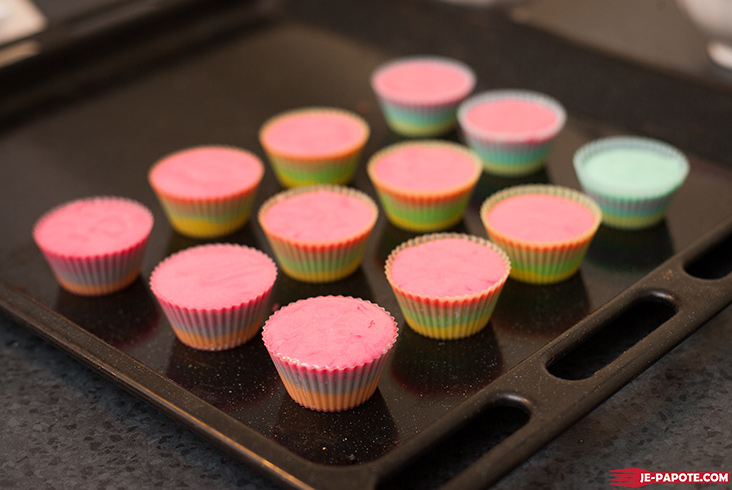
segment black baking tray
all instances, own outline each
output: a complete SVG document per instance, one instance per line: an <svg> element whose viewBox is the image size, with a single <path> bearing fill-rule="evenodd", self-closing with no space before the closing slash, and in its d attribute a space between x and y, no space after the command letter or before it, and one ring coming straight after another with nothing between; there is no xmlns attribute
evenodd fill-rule
<svg viewBox="0 0 732 490"><path fill-rule="evenodd" d="M279 17L201 37L205 17L173 27L178 41L159 50L154 62L145 44L109 45L99 72L88 66L57 75L73 82L62 97L53 74L49 83L14 89L32 110L22 113L6 104L0 140L3 180L0 252L0 306L4 312L138 396L287 487L316 489L481 488L491 484L604 400L732 301L732 165L719 156L727 145L723 114L701 148L676 126L680 119L694 120L695 113L678 114L676 95L692 93L700 107L730 107L732 97L726 89L672 76L598 54L508 21L502 12L415 1L381 2L314 1L286 3ZM259 337L236 349L218 353L195 352L177 341L146 284L152 268L168 254L202 242L172 232L146 180L147 170L162 155L197 144L237 145L264 156L256 138L259 127L270 115L293 107L323 105L342 107L363 114L373 129L363 159L398 139L385 126L367 81L374 67L394 57L418 53L440 54L463 59L478 72L478 90L509 86L538 89L555 96L568 107L569 119L542 171L521 180L482 176L462 222L452 230L486 236L477 213L484 198L503 187L528 182L548 182L578 188L570 158L583 143L604 135L630 133L664 138L690 155L691 172L663 223L645 231L623 232L601 227L578 274L559 284L537 287L508 280L488 328L470 339L443 343L421 337L407 327L382 271L388 252L414 235L391 226L381 215L370 240L362 266L353 276L329 285L308 285L279 274L273 297L273 308L306 297L340 293L372 300L394 314L402 330L375 397L354 410L329 415L302 409L286 395ZM140 279L124 291L100 298L77 297L59 289L30 235L35 220L50 207L81 196L124 195L146 203L156 218ZM249 245L272 253L256 220L221 240ZM255 205L280 189L268 167ZM375 196L362 164L352 185ZM613 118L618 104L626 108L621 117Z"/></svg>

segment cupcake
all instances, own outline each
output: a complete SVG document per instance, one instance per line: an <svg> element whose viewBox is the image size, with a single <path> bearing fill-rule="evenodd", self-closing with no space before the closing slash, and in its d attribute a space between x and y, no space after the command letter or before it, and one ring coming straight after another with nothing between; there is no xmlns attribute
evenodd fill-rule
<svg viewBox="0 0 732 490"><path fill-rule="evenodd" d="M259 133L260 142L268 157L277 178L282 186L289 187L318 184L346 184L352 180L362 151L369 137L370 129L365 120L353 113L339 109L323 107L313 107L294 110L278 115L265 122Z"/></svg>
<svg viewBox="0 0 732 490"><path fill-rule="evenodd" d="M153 271L150 278L150 286L179 340L192 348L211 351L228 349L243 344L256 334L264 319L268 302L277 274L275 263L265 254L255 249L244 246L231 244L210 244L190 248L170 256L162 261Z"/></svg>
<svg viewBox="0 0 732 490"><path fill-rule="evenodd" d="M59 284L71 293L89 296L108 294L122 289L131 284L139 275L146 245L153 226L153 216L147 208L136 201L117 197L91 197L70 202L55 208L43 215L35 225L33 232L34 241L42 252Z"/></svg>
<svg viewBox="0 0 732 490"><path fill-rule="evenodd" d="M276 194L263 204L259 212L259 222L283 271L292 278L302 281L317 283L335 281L353 273L360 265L368 238L378 218L378 208L371 198L357 190L342 186L321 185L298 188Z"/></svg>
<svg viewBox="0 0 732 490"><path fill-rule="evenodd" d="M590 243L600 224L602 215L598 205L590 198L577 190L551 185L526 185L507 188L489 197L481 206L480 215L490 240L502 248L511 259L511 277L519 281L538 284L559 282L568 278L577 271Z"/></svg>
<svg viewBox="0 0 732 490"><path fill-rule="evenodd" d="M244 150L218 146L206 146L183 150L168 156L157 162L149 171L149 182L156 194L165 213L174 229L181 234L197 238L209 238L218 237L234 232L245 224L249 217L257 189L263 177L264 169L258 157Z"/></svg>
<svg viewBox="0 0 732 490"><path fill-rule="evenodd" d="M433 137L447 132L455 126L457 107L472 91L475 85L475 74L468 66L454 59L432 56L416 56L397 59L380 66L372 74L371 85L376 95L386 121L391 130L400 135L412 137Z"/></svg>
<svg viewBox="0 0 732 490"><path fill-rule="evenodd" d="M397 325L391 315L379 306L361 299L339 296L321 296L298 301L281 308L266 321L262 334L262 338L289 395L302 406L319 411L339 411L356 407L370 398L376 390L387 360L398 335Z"/></svg>
<svg viewBox="0 0 732 490"><path fill-rule="evenodd" d="M482 93L474 96L462 103L458 111L459 124L468 145L480 155L486 171L495 175L512 177L526 175L537 171L541 168L555 138L565 124L566 114L560 103L547 95L525 90L496 90Z"/></svg>
<svg viewBox="0 0 732 490"><path fill-rule="evenodd" d="M480 160L474 152L458 144L439 141L416 141L395 144L378 152L370 159L367 170L388 218L395 226L408 230L421 232L443 230L459 222L482 172Z"/></svg>
<svg viewBox="0 0 732 490"><path fill-rule="evenodd" d="M658 223L663 219L675 193L683 183L689 171L689 165L685 156L674 147L663 142L641 137L608 137L591 142L582 147L574 156L574 167L579 181L584 191L598 202L603 214L603 224L614 228L625 229L638 229L650 227Z"/></svg>
<svg viewBox="0 0 732 490"><path fill-rule="evenodd" d="M419 236L400 245L388 257L385 268L386 277L394 292L408 325L417 332L425 336L438 339L460 339L474 334L486 327L511 268L510 261L503 251L483 238L463 234L444 233Z"/></svg>

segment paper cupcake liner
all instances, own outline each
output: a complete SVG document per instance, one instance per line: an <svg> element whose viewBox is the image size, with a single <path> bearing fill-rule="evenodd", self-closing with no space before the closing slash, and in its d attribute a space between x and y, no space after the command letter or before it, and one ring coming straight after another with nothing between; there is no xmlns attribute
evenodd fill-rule
<svg viewBox="0 0 732 490"><path fill-rule="evenodd" d="M276 177L283 187L294 187L321 184L347 184L353 179L361 154L360 148L357 152L347 156L314 162L298 160L277 155L269 152L268 156Z"/></svg>
<svg viewBox="0 0 732 490"><path fill-rule="evenodd" d="M434 107L428 106L410 105L393 103L380 98L378 101L388 127L395 133L406 137L435 137L448 132L457 125L457 103Z"/></svg>
<svg viewBox="0 0 732 490"><path fill-rule="evenodd" d="M553 98L541 93L525 90L495 90L476 95L463 102L459 107L457 118L467 144L480 155L486 171L495 175L516 177L536 172L542 167L545 159L551 148L555 138L562 129L566 121L566 113L562 105ZM516 99L538 103L554 112L557 117L556 123L545 131L522 134L496 134L485 131L471 125L467 119L467 115L472 108L479 104L502 99Z"/></svg>
<svg viewBox="0 0 732 490"><path fill-rule="evenodd" d="M465 154L475 162L476 170L472 179L459 187L433 192L423 192L398 189L390 186L378 178L374 171L374 167L380 159L403 147L418 144L411 142L395 144L381 150L373 155L369 161L367 168L368 174L377 192L378 197L389 221L397 227L411 231L428 232L443 230L452 226L461 220L472 193L482 173L480 159L474 152L460 145L441 141L423 141L418 145L447 147Z"/></svg>
<svg viewBox="0 0 732 490"><path fill-rule="evenodd" d="M577 271L600 224L602 216L599 206L589 197L578 191L564 187L549 185L523 185L508 188L489 197L481 206L480 215L490 240L502 248L511 260L511 277L522 282L537 284L545 284L559 282L572 276ZM565 241L545 243L535 243L506 236L491 226L487 219L488 212L499 202L511 197L526 194L542 194L565 198L581 204L590 210L595 217L594 226L579 237Z"/></svg>
<svg viewBox="0 0 732 490"><path fill-rule="evenodd" d="M264 150L278 180L283 187L294 187L321 184L347 184L353 179L361 154L370 134L370 128L367 122L355 113L340 109L328 107L308 107L285 112L272 117L262 125L259 134L260 143ZM295 114L310 112L334 113L347 116L362 126L365 130L364 137L354 145L343 151L320 155L300 155L286 154L266 144L263 135L267 128L281 118Z"/></svg>
<svg viewBox="0 0 732 490"><path fill-rule="evenodd" d="M381 71L389 68L393 65L411 61L431 61L447 64L463 72L470 81L468 90L460 97L432 102L421 102L401 100L396 100L378 91L372 81L372 86L383 115L387 124L392 131L403 136L412 137L432 137L441 135L451 130L457 123L457 107L473 89L476 77L474 71L467 65L459 61L450 58L434 56L415 56L396 59L379 66L374 72L372 79Z"/></svg>
<svg viewBox="0 0 732 490"><path fill-rule="evenodd" d="M178 232L184 235L197 238L211 238L220 237L232 233L245 225L250 216L252 207L256 194L256 189L242 195L227 199L198 201L176 199L162 194L158 194L159 201L172 227Z"/></svg>
<svg viewBox="0 0 732 490"><path fill-rule="evenodd" d="M183 343L195 349L213 351L234 348L246 342L255 336L263 322L266 312L267 302L269 295L269 290L265 295L247 305L228 309L203 310L183 308L161 301L161 306L177 338Z"/></svg>
<svg viewBox="0 0 732 490"><path fill-rule="evenodd" d="M685 180L689 170L688 160L681 152L669 144L648 138L622 136L602 138L586 144L576 152L573 162L578 179L584 191L598 202L603 214L603 224L620 229L640 229L650 227L661 221L664 217L676 192ZM632 148L648 150L672 158L675 162L677 178L670 186L655 185L645 189L629 189L611 185L604 181L594 179L586 173L584 167L586 162L599 153L618 148Z"/></svg>
<svg viewBox="0 0 732 490"><path fill-rule="evenodd" d="M41 246L37 243L51 269L54 276L62 287L72 293L84 296L95 296L109 294L123 289L132 283L139 276L149 236L149 232L144 238L131 246L115 252L101 255L79 256L60 255ZM153 215L147 208L138 202L125 198L105 196L90 198L90 200L115 201L121 201L133 203L143 209L149 215L152 230ZM65 203L52 209L43 215L37 222L34 228L34 237L38 228L43 222L69 203Z"/></svg>
<svg viewBox="0 0 732 490"><path fill-rule="evenodd" d="M511 269L511 263L506 253L498 247L484 239L470 235L454 233L440 233L420 236L403 243L393 250L387 259L385 267L385 273L407 322L412 329L424 336L439 339L458 339L470 336L482 330L489 321L503 287ZM498 253L507 268L503 277L488 289L469 295L457 297L431 297L410 293L394 283L391 274L392 264L398 254L405 249L430 241L451 238L459 238L483 245Z"/></svg>
<svg viewBox="0 0 732 490"><path fill-rule="evenodd" d="M60 285L70 292L81 295L88 296L103 295L118 291L131 284L139 275L147 242L146 241L122 253L105 256L92 257L85 259L78 259L46 255L46 259Z"/></svg>
<svg viewBox="0 0 732 490"><path fill-rule="evenodd" d="M368 238L376 222L378 215L378 208L371 198L362 192L347 187L325 184L313 186L300 187L279 193L268 199L259 210L259 222L268 240L280 267L288 276L301 281L313 283L332 282L349 276L360 266L365 250ZM356 197L360 199L374 209L374 219L365 229L355 235L331 242L303 242L278 235L268 228L263 216L269 208L280 201L301 193L320 191L319 190L333 191Z"/></svg>
<svg viewBox="0 0 732 490"><path fill-rule="evenodd" d="M351 409L365 402L374 394L398 335L398 329L395 329L395 335L391 341L378 356L368 362L351 366L334 368L305 365L270 349L265 339L265 346L288 393L294 401L306 408L319 411L339 411ZM378 307L389 315L396 326L396 322L385 309ZM266 331L267 322L262 332Z"/></svg>
<svg viewBox="0 0 732 490"><path fill-rule="evenodd" d="M183 343L195 349L213 351L229 349L239 346L255 336L263 322L267 309L268 303L275 281L255 297L237 304L222 308L197 308L176 304L155 287L155 276L159 268L178 254L186 252L184 250L166 258L156 266L150 277L150 287L178 339ZM209 244L201 247L237 247L255 250L271 262L270 258L264 253L246 246L227 244Z"/></svg>
<svg viewBox="0 0 732 490"><path fill-rule="evenodd" d="M507 177L514 177L526 175L536 172L544 166L544 161L552 146L552 141L535 144L524 144L491 142L476 138L466 133L465 138L468 145L480 156L485 170L490 174Z"/></svg>

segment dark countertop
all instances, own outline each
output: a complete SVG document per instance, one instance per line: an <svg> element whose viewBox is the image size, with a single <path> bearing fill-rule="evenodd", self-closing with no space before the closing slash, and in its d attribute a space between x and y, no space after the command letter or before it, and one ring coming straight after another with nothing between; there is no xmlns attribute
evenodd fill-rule
<svg viewBox="0 0 732 490"><path fill-rule="evenodd" d="M0 402L4 423L0 424L0 488L42 489L73 488L150 488L265 489L277 487L256 472L14 322L0 315ZM496 484L493 488L610 488L606 480L610 469L639 467L652 471L732 471L732 364L732 308L727 308L667 355ZM637 58L621 51L633 43L604 48L635 61L596 60L592 52L578 48L573 58L592 75L612 73L614 86L606 88L616 96L632 96L636 106L625 114L612 100L577 89L576 72L550 68L560 53L547 49L554 58L541 60L542 53L525 54L525 63L511 64L512 69L493 75L492 85L512 84L532 73L531 63L540 63L546 77L531 84L567 101L571 114L667 140L696 155L725 164L732 163L728 121L732 102L726 78L706 62L670 64L663 60L652 64L653 50L643 52L642 61L654 66L636 65ZM325 1L290 5L298 18L327 25L329 16L364 15L384 7L384 2L355 2L351 10L338 2ZM400 16L407 16L420 2L406 2L393 18L366 23L353 20L352 38L359 39L367 29L381 29L385 34L381 44L399 52L414 50L398 35L391 33ZM498 29L487 38L546 36L529 28L517 33L477 14L472 25ZM410 26L423 49L440 51L439 36L429 37L429 27ZM520 15L527 23L556 30L556 16L542 22L523 11ZM476 49L464 57L495 59L495 52ZM693 112L687 111L689 102L678 100L684 95L700 102ZM441 481L450 469L427 468ZM699 47L698 34L680 29L678 36L689 35ZM539 14L552 0L535 3ZM656 2L657 8L668 9L670 2ZM691 113L695 119L694 125L683 124ZM701 486L676 484L672 488L697 488ZM454 34L470 38L473 30ZM729 484L708 486L712 488L730 488ZM566 9L570 1L556 2Z"/></svg>

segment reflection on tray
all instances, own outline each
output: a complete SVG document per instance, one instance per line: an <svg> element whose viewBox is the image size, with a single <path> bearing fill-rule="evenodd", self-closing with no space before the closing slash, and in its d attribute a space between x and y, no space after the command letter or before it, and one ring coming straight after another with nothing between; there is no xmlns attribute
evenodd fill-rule
<svg viewBox="0 0 732 490"><path fill-rule="evenodd" d="M581 274L577 273L567 280L556 284L544 285L527 284L510 279L506 282L490 322L496 329L520 337L544 337L549 341L566 330L588 315L590 311L590 301Z"/></svg>
<svg viewBox="0 0 732 490"><path fill-rule="evenodd" d="M626 272L648 272L656 267L673 255L673 247L666 222L662 222L650 228L630 231L614 229L606 226L601 226L593 240L587 254L587 259L608 269Z"/></svg>
<svg viewBox="0 0 732 490"><path fill-rule="evenodd" d="M210 404L225 411L231 411L248 406L270 396L279 386L280 381L269 356L261 340L261 336L257 335L247 343L234 349L217 352L200 351L188 347L176 339L173 344L171 356L165 374L169 378Z"/></svg>
<svg viewBox="0 0 732 490"><path fill-rule="evenodd" d="M195 246L211 243L235 243L259 249L261 249L261 247L252 231L251 224L248 223L240 229L226 236L214 239L202 239L185 236L173 230L171 230L167 251L167 255L171 255L179 251Z"/></svg>
<svg viewBox="0 0 732 490"><path fill-rule="evenodd" d="M417 394L440 398L472 394L487 385L501 374L503 367L501 352L492 329L489 324L485 329L473 336L461 340L441 341L422 336L405 326L400 333L400 339L395 348L391 370L394 377L400 385Z"/></svg>
<svg viewBox="0 0 732 490"><path fill-rule="evenodd" d="M280 270L278 276L273 296L279 304L273 305L273 310L299 300L311 297L333 295L349 296L374 302L374 296L364 273L360 267L354 273L347 277L338 281L327 283L308 283L299 281L288 276Z"/></svg>
<svg viewBox="0 0 732 490"><path fill-rule="evenodd" d="M59 313L104 341L117 348L127 348L143 342L151 336L160 324L161 318L155 300L149 291L145 282L139 277L129 287L112 294L95 297L80 296L70 293L60 287L56 299L55 308Z"/></svg>
<svg viewBox="0 0 732 490"><path fill-rule="evenodd" d="M300 406L288 396L284 397L280 406L278 417L270 435L273 439L298 455L317 463L333 465L347 465L363 463L379 458L395 447L398 441L398 432L383 396L378 389L373 396L361 406L351 410L329 413L313 411Z"/></svg>

